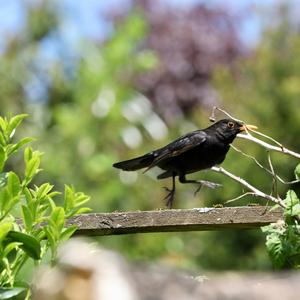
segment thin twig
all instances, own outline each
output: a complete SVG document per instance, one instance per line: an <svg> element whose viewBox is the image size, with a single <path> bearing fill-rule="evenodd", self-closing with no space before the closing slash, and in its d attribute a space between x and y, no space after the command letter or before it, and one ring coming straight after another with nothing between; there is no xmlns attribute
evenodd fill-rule
<svg viewBox="0 0 300 300"><path fill-rule="evenodd" d="M225 203L226 204L236 201L248 195L256 196L257 195L253 192L247 192L243 194L232 199L227 200Z"/></svg>
<svg viewBox="0 0 300 300"><path fill-rule="evenodd" d="M283 145L279 142L273 138L258 131L251 129L248 128L249 131L254 133L265 138L270 140L276 144L282 149L283 149ZM251 135L251 133L247 132L247 133Z"/></svg>
<svg viewBox="0 0 300 300"><path fill-rule="evenodd" d="M300 159L300 154L286 148L282 146L283 147L278 147L270 144L255 137L249 134L238 134L237 137L253 141L253 142L258 144L269 150L278 152L295 157L296 158Z"/></svg>
<svg viewBox="0 0 300 300"><path fill-rule="evenodd" d="M238 134L238 137L240 137L251 140L261 145L270 150L276 151L287 154L293 156L297 158L300 158L300 154L292 151L284 147L281 143L277 141L273 138L260 132L246 127L245 129L247 134ZM217 110L221 112L230 118L239 122L246 124L244 121L236 118L231 115L226 111L216 106L214 106L212 112L210 119L210 120L214 119L215 121L215 110ZM252 136L251 132L270 140L279 146L279 148L258 139L253 136Z"/></svg>
<svg viewBox="0 0 300 300"><path fill-rule="evenodd" d="M244 152L242 150L231 144L230 143L230 147L234 149L237 152L248 158L252 159L258 166L267 172L271 174L271 171L262 165L255 157Z"/></svg>
<svg viewBox="0 0 300 300"><path fill-rule="evenodd" d="M210 117L209 119L212 121L215 121L216 120L215 115L215 110L217 110L221 112L231 119L242 123L246 123L234 117L224 110L216 106L214 106Z"/></svg>
<svg viewBox="0 0 300 300"><path fill-rule="evenodd" d="M221 167L217 167L215 166L210 169L212 170L219 173L223 174L234 180L238 182L249 190L255 194L255 196L263 198L271 201L281 206L281 207L285 208L286 206L281 198L278 198L278 199L261 191L255 187L253 186L244 179L235 175Z"/></svg>
<svg viewBox="0 0 300 300"><path fill-rule="evenodd" d="M209 116L209 120L212 122L215 122L216 121L215 112L216 106L213 107L210 117Z"/></svg>
<svg viewBox="0 0 300 300"><path fill-rule="evenodd" d="M297 179L292 181L286 181L282 179L282 178L277 175L277 179L282 183L288 185L290 185L295 184L300 182L300 180Z"/></svg>
<svg viewBox="0 0 300 300"><path fill-rule="evenodd" d="M258 166L267 172L272 175L272 174L271 170L270 170L264 166L253 156L246 153L242 151L242 150L235 146L231 144L230 146L237 152L248 158L252 159L257 165ZM287 185L291 185L300 182L300 180L287 181L283 179L278 175L276 173L276 178L283 184Z"/></svg>
<svg viewBox="0 0 300 300"><path fill-rule="evenodd" d="M277 178L272 162L271 158L270 151L266 151L268 152L268 162L271 170L272 176L272 193L276 194L277 198L279 197L278 191Z"/></svg>

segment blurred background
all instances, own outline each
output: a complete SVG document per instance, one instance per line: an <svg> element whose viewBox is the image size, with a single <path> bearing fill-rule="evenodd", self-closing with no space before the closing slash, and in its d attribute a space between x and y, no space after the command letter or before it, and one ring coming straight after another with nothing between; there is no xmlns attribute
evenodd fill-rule
<svg viewBox="0 0 300 300"><path fill-rule="evenodd" d="M141 0L80 1L64 0L43 1L39 0L0 0L0 114L7 115L27 112L30 116L19 134L37 137L34 147L44 152L40 181L49 181L62 190L65 182L92 196L90 204L95 212L103 212L158 209L164 207L163 199L165 192L161 187L170 185L169 180L159 181L155 179L158 171L124 173L112 168L112 162L127 159L159 147L186 132L208 126L212 107L217 104L235 116L259 127L261 131L280 141L286 146L299 152L300 100L300 46L299 1L283 1L277 0L259 1ZM266 270L271 268L264 246L264 237L260 230L219 232L194 232L108 236L95 238L101 245L118 251L132 261L158 263L194 271L231 269L242 270ZM207 171L190 176L223 183L224 188L216 190L203 190L194 198L194 186L179 186L174 208L188 208L210 206L224 202L243 193L241 186L220 175ZM271 192L271 179L252 162L231 150L223 166L267 192ZM275 170L286 180L293 179L293 169L298 161L272 154ZM266 151L243 140L234 143L267 165ZM231 205L247 205L259 199L244 198ZM10 162L17 170L22 162L20 158ZM288 187L280 186L283 196Z"/></svg>

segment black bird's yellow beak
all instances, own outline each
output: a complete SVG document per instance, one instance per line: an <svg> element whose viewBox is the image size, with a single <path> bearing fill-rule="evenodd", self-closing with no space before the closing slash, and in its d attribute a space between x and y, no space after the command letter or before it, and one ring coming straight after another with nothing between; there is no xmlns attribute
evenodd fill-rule
<svg viewBox="0 0 300 300"><path fill-rule="evenodd" d="M247 129L254 130L258 129L258 127L254 125L242 124L244 125L241 125L239 129L240 129L241 133L243 131L247 131Z"/></svg>

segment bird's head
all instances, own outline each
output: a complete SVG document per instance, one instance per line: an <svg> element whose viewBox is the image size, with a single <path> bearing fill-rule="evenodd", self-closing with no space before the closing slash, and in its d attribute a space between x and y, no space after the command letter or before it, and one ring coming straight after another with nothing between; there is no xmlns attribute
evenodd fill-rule
<svg viewBox="0 0 300 300"><path fill-rule="evenodd" d="M249 125L230 119L223 119L219 121L210 126L216 133L218 137L231 143L234 139L238 133L242 132L248 129L257 129L257 127L253 125Z"/></svg>

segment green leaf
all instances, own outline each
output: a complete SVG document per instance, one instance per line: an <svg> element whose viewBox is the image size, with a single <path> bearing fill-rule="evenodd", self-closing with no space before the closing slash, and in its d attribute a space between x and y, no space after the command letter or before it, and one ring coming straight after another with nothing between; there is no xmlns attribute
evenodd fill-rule
<svg viewBox="0 0 300 300"><path fill-rule="evenodd" d="M75 209L77 208L75 208L69 211L66 215L66 217L67 219L72 217L72 216L80 214L87 213L91 211L92 211L92 209L87 207L83 207L79 208Z"/></svg>
<svg viewBox="0 0 300 300"><path fill-rule="evenodd" d="M24 153L24 160L26 164L32 159L33 152L31 147L26 147Z"/></svg>
<svg viewBox="0 0 300 300"><path fill-rule="evenodd" d="M51 251L52 255L52 259L54 258L56 254L57 244L56 239L53 234L50 228L48 227L44 227L44 231L46 235Z"/></svg>
<svg viewBox="0 0 300 300"><path fill-rule="evenodd" d="M77 210L75 214L82 214L87 213L92 211L92 209L88 207L82 207L78 209Z"/></svg>
<svg viewBox="0 0 300 300"><path fill-rule="evenodd" d="M290 211L290 215L293 216L300 216L300 205L298 202L297 204L291 207Z"/></svg>
<svg viewBox="0 0 300 300"><path fill-rule="evenodd" d="M65 213L63 208L61 207L55 207L50 217L50 221L54 223L59 234L62 230L64 226L65 222Z"/></svg>
<svg viewBox="0 0 300 300"><path fill-rule="evenodd" d="M0 130L0 144L1 146L5 146L6 144L6 142L3 134Z"/></svg>
<svg viewBox="0 0 300 300"><path fill-rule="evenodd" d="M5 164L6 159L6 155L5 151L1 145L0 146L0 171L1 173Z"/></svg>
<svg viewBox="0 0 300 300"><path fill-rule="evenodd" d="M27 117L29 115L25 114L20 114L15 116L9 120L9 123L5 133L10 139L14 135L15 129L19 126L23 119Z"/></svg>
<svg viewBox="0 0 300 300"><path fill-rule="evenodd" d="M38 168L40 164L40 160L36 157L34 158L32 158L29 162L26 168L26 170L25 174L26 178L30 179L34 177L33 176L37 173Z"/></svg>
<svg viewBox="0 0 300 300"><path fill-rule="evenodd" d="M16 231L10 231L6 237L10 239L14 242L18 242L22 243L21 249L22 248L26 253L26 254L36 260L40 259L41 251L41 247L40 243L34 236L20 232Z"/></svg>
<svg viewBox="0 0 300 300"><path fill-rule="evenodd" d="M287 193L286 197L284 200L286 207L284 211L285 221L289 224L293 224L294 222L294 218L292 217L299 216L300 214L300 202L298 198L296 193L292 190L289 190Z"/></svg>
<svg viewBox="0 0 300 300"><path fill-rule="evenodd" d="M39 188L38 186L37 191L36 197L40 199L41 198L43 198L52 190L53 186L48 183L46 183L42 184Z"/></svg>
<svg viewBox="0 0 300 300"><path fill-rule="evenodd" d="M7 175L7 181L5 187L0 192L0 203L1 207L0 208L3 215L7 214L19 201L20 199L20 193L19 195L20 187L20 182L18 176L13 172L9 172Z"/></svg>
<svg viewBox="0 0 300 300"><path fill-rule="evenodd" d="M271 225L268 225L264 226L260 228L262 232L268 234L269 233L271 229Z"/></svg>
<svg viewBox="0 0 300 300"><path fill-rule="evenodd" d="M66 228L64 228L60 236L60 241L65 241L69 239L74 233L77 229L77 226L75 225L71 225L73 226L70 226Z"/></svg>
<svg viewBox="0 0 300 300"><path fill-rule="evenodd" d="M34 139L29 137L25 137L15 144L10 144L7 148L7 154L8 156L14 153L19 150L22 146L30 142L34 141Z"/></svg>
<svg viewBox="0 0 300 300"><path fill-rule="evenodd" d="M45 227L38 229L35 233L36 238L41 241L46 239L46 236L44 228Z"/></svg>
<svg viewBox="0 0 300 300"><path fill-rule="evenodd" d="M292 190L288 190L286 197L284 200L284 201L288 208L289 207L290 207L299 203L299 200L296 193Z"/></svg>
<svg viewBox="0 0 300 300"><path fill-rule="evenodd" d="M4 249L3 253L3 257L7 257L12 250L16 249L23 244L19 242L12 242L8 244L7 244Z"/></svg>
<svg viewBox="0 0 300 300"><path fill-rule="evenodd" d="M285 261L283 244L281 239L279 235L277 234L273 234L268 236L267 237L266 246L269 254L274 266L277 268L281 268L284 264Z"/></svg>
<svg viewBox="0 0 300 300"><path fill-rule="evenodd" d="M37 218L39 219L35 220L38 222L40 218L42 218L45 214L48 209L49 209L49 205L48 203L46 204L40 204L37 209Z"/></svg>
<svg viewBox="0 0 300 300"><path fill-rule="evenodd" d="M90 200L90 197L81 192L75 192L73 188L67 185L65 185L65 197L64 208L69 218L71 216L69 215L74 215L74 208L75 208L85 203Z"/></svg>
<svg viewBox="0 0 300 300"><path fill-rule="evenodd" d="M52 192L47 195L49 199L50 197L51 199L58 195L61 195L61 192L55 191L53 192Z"/></svg>
<svg viewBox="0 0 300 300"><path fill-rule="evenodd" d="M7 221L3 220L0 224L0 244L3 241L11 229L12 228L13 222L11 221Z"/></svg>
<svg viewBox="0 0 300 300"><path fill-rule="evenodd" d="M53 211L56 207L56 203L51 199L53 198L49 198L48 201L52 210Z"/></svg>
<svg viewBox="0 0 300 300"><path fill-rule="evenodd" d="M66 211L70 210L75 207L75 200L74 189L71 187L67 185L65 185L65 193L64 191L65 196L64 203L64 207Z"/></svg>
<svg viewBox="0 0 300 300"><path fill-rule="evenodd" d="M7 183L7 188L9 193L14 197L18 195L20 191L21 188L20 181L17 175L13 172L9 172L8 174Z"/></svg>
<svg viewBox="0 0 300 300"><path fill-rule="evenodd" d="M25 188L24 191L24 193L27 205L30 206L33 201L33 199L29 189L27 188Z"/></svg>
<svg viewBox="0 0 300 300"><path fill-rule="evenodd" d="M32 215L28 207L24 205L21 206L22 212L23 221L25 226L26 231L31 231L33 223L32 216Z"/></svg>
<svg viewBox="0 0 300 300"><path fill-rule="evenodd" d="M21 294L26 292L27 290L27 289L22 287L18 287L6 288L2 287L1 289L0 287L0 300L11 299L12 299L17 296L21 295Z"/></svg>
<svg viewBox="0 0 300 300"><path fill-rule="evenodd" d="M2 216L6 214L7 213L8 205L10 201L11 198L6 188L0 191L0 217L2 214Z"/></svg>
<svg viewBox="0 0 300 300"><path fill-rule="evenodd" d="M75 194L75 200L76 206L78 206L82 205L90 200L90 197L81 192L79 192Z"/></svg>
<svg viewBox="0 0 300 300"><path fill-rule="evenodd" d="M0 193L0 198L3 198L0 200L3 200L1 210L2 208L2 213L7 214L12 209L13 209L16 204L20 201L20 197L19 195L12 197L12 196L8 191L6 188L5 190Z"/></svg>
<svg viewBox="0 0 300 300"><path fill-rule="evenodd" d="M296 167L294 173L295 171L295 176L297 180L300 180L300 165L299 163Z"/></svg>
<svg viewBox="0 0 300 300"><path fill-rule="evenodd" d="M40 155L42 154L36 151L32 153L32 156L29 160L25 159L26 164L25 173L26 182L29 183L32 179L39 171L40 161Z"/></svg>
<svg viewBox="0 0 300 300"><path fill-rule="evenodd" d="M8 122L7 122L6 118L4 118L0 117L0 129L3 131L5 131L7 126L8 126Z"/></svg>

